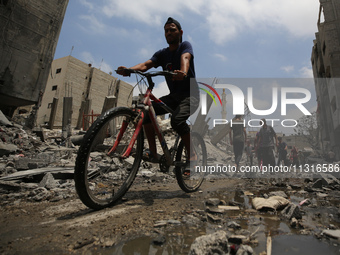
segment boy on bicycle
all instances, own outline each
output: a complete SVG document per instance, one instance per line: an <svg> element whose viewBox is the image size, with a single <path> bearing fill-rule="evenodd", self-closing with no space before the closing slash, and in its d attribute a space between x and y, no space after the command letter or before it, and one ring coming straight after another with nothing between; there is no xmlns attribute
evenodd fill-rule
<svg viewBox="0 0 340 255"><path fill-rule="evenodd" d="M164 26L165 37L169 47L157 51L150 59L143 63L138 64L130 68L128 68L145 72L152 68L161 66L164 70L176 73L172 78L166 78L166 80L170 93L160 98L164 103L175 111L171 118L171 126L181 137L184 142L185 147L189 155L189 160L196 160L196 156L190 145L190 129L186 121L193 112L198 108L199 102L199 97L198 86L196 82L190 82L190 78L195 78L194 57L193 50L191 44L186 41L182 42L183 31L179 22L173 18L169 17ZM156 143L155 138L155 132L148 116L145 116L144 128L147 138L151 155L151 161L157 162L158 160ZM153 105L156 115L166 114L165 110L153 102ZM124 76L128 75L124 70L126 66L119 66L117 73Z"/></svg>

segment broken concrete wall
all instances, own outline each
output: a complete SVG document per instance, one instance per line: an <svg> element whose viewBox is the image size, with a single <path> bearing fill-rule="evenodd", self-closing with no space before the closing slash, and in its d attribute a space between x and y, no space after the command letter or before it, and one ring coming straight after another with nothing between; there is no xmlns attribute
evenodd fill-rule
<svg viewBox="0 0 340 255"><path fill-rule="evenodd" d="M92 109L94 114L100 114L103 108L105 97L109 95L118 98L114 106L131 106L132 100L132 94L133 86L125 82L119 80L115 77L96 68L71 56L67 56L53 61L51 66L51 74L48 78L47 84L37 116L37 125L46 125L49 121L49 128L60 128L62 124L62 108L63 110L62 97L73 97L73 107L68 110L73 111L71 124L78 129L82 127L83 114L92 114ZM52 112L51 102L53 101L53 98L59 98L56 113L52 120L50 117ZM84 123L88 121L92 124L92 119L96 119L96 115L88 118ZM53 120L53 127L51 124Z"/></svg>
<svg viewBox="0 0 340 255"><path fill-rule="evenodd" d="M53 59L65 13L68 4L68 0L49 1L43 0L9 0L0 2L0 25L1 29L0 50L0 109L9 116L16 107L26 105L38 103L40 92L44 91L50 68L51 63Z"/></svg>

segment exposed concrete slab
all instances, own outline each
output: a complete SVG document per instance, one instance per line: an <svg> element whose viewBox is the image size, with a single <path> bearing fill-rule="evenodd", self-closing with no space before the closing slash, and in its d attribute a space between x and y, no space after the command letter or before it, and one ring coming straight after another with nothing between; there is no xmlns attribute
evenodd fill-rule
<svg viewBox="0 0 340 255"><path fill-rule="evenodd" d="M74 172L74 168L72 167L53 167L55 168L50 167L46 167L46 168L33 169L25 171L19 171L10 175L0 178L0 180L6 181L13 180L17 180L22 179L26 177L43 174L47 173L51 173L54 175L60 173L73 174Z"/></svg>

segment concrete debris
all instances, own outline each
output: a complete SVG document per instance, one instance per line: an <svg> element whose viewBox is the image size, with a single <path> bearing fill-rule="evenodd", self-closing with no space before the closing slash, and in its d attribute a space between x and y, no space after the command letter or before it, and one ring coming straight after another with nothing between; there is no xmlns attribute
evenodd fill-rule
<svg viewBox="0 0 340 255"><path fill-rule="evenodd" d="M50 190L51 189L56 188L58 186L58 182L56 181L51 173L47 173L43 178L41 181L38 186L41 187L45 187L45 188Z"/></svg>
<svg viewBox="0 0 340 255"><path fill-rule="evenodd" d="M241 225L235 222L236 221L230 221L232 222L228 222L227 225L228 228L237 229L241 229Z"/></svg>
<svg viewBox="0 0 340 255"><path fill-rule="evenodd" d="M46 200L52 196L52 195L47 189L43 187L41 187L34 189L30 194L31 200L38 202Z"/></svg>
<svg viewBox="0 0 340 255"><path fill-rule="evenodd" d="M290 203L289 200L279 196L272 196L272 197L265 199L267 198L263 198L257 197L253 198L252 203L253 207L257 210L277 210L281 209L285 207Z"/></svg>
<svg viewBox="0 0 340 255"><path fill-rule="evenodd" d="M216 254L229 254L228 239L227 233L224 231L218 231L214 233L209 235L204 235L197 238L195 240L191 245L189 255L195 255Z"/></svg>
<svg viewBox="0 0 340 255"><path fill-rule="evenodd" d="M221 205L219 206L218 207L218 208L224 211L239 211L240 209L240 207L238 206L225 206Z"/></svg>
<svg viewBox="0 0 340 255"><path fill-rule="evenodd" d="M340 229L335 230L331 230L330 229L326 230L323 230L321 234L326 236L340 240Z"/></svg>
<svg viewBox="0 0 340 255"><path fill-rule="evenodd" d="M199 218L192 215L186 215L182 217L182 221L184 224L193 225L200 225L202 222L200 218L199 220Z"/></svg>
<svg viewBox="0 0 340 255"><path fill-rule="evenodd" d="M285 218L289 220L293 219L291 218L302 219L302 215L300 211L299 207L294 204L290 203L289 205L284 208L281 212L281 215Z"/></svg>
<svg viewBox="0 0 340 255"><path fill-rule="evenodd" d="M7 156L11 154L16 152L18 149L18 147L17 146L12 144L8 144L0 143L0 156Z"/></svg>
<svg viewBox="0 0 340 255"><path fill-rule="evenodd" d="M13 126L13 125L6 117L2 112L0 109L0 125L9 126Z"/></svg>
<svg viewBox="0 0 340 255"><path fill-rule="evenodd" d="M231 235L228 239L229 242L235 244L241 245L241 244L246 242L249 239L245 236L243 235Z"/></svg>
<svg viewBox="0 0 340 255"><path fill-rule="evenodd" d="M218 206L220 203L220 199L216 198L210 198L206 201L206 205L214 206Z"/></svg>
<svg viewBox="0 0 340 255"><path fill-rule="evenodd" d="M223 209L214 207L210 207L212 208L207 208L206 211L210 213L217 214L223 214L225 211Z"/></svg>
<svg viewBox="0 0 340 255"><path fill-rule="evenodd" d="M222 219L223 220L221 216L216 215L209 213L207 213L207 218L210 222L218 224L218 223L222 223Z"/></svg>
<svg viewBox="0 0 340 255"><path fill-rule="evenodd" d="M166 241L166 237L164 235L160 234L158 234L157 237L155 237L152 241L153 244L155 245L159 245L159 246L163 245Z"/></svg>
<svg viewBox="0 0 340 255"><path fill-rule="evenodd" d="M323 181L320 179L316 180L312 185L312 188L317 188L321 189L323 186Z"/></svg>
<svg viewBox="0 0 340 255"><path fill-rule="evenodd" d="M294 174L295 179L285 176L271 179L249 178L244 182L245 186L236 186L230 191L221 194L211 193L205 190L185 196L204 196L200 201L202 208L195 208L191 205L183 209L180 215L171 215L172 219L165 219L153 221L150 226L154 228L157 235L151 238L151 244L163 246L167 244L166 236L161 232L164 228L209 229L208 234L197 237L191 245L189 254L235 254L239 255L254 254L252 247L258 245L257 235L264 235L265 228L271 229L273 223L280 234L280 221L286 221L285 228L293 228L300 233L315 234L316 229L326 229L320 235L340 239L339 221L340 212L338 205L340 194L340 182L336 175L325 173L312 174L303 172ZM76 197L73 177L76 154L83 137L83 133L73 133L68 144L61 139L61 131L40 130L35 133L20 126L8 123L0 125L0 205L17 205L24 201L35 202L57 202L64 199ZM175 179L174 173L167 174L159 172L159 165L143 161L137 176L139 182L146 185L157 182L164 183ZM207 138L206 143L209 163L213 162L216 165L233 165L233 155L231 147L224 140L214 146ZM161 127L165 130L167 142L172 143L175 137L168 120L162 120ZM223 173L207 175L207 181L214 183L214 179L229 177L238 175ZM318 224L325 224L311 229L305 227L305 219L315 218ZM99 167L106 167L105 162L101 157L93 155L92 161ZM107 246L112 246L116 240L102 241ZM162 208L156 212L166 215L166 210ZM312 158L317 162L322 162L321 158ZM240 163L246 165L245 156ZM4 122L0 113L0 123ZM261 230L254 232L255 227Z"/></svg>
<svg viewBox="0 0 340 255"><path fill-rule="evenodd" d="M279 196L287 199L288 197L284 191L273 191L269 193L269 197L275 196Z"/></svg>
<svg viewBox="0 0 340 255"><path fill-rule="evenodd" d="M290 222L290 226L293 228L297 228L299 225L299 223L297 219L293 217Z"/></svg>
<svg viewBox="0 0 340 255"><path fill-rule="evenodd" d="M0 188L3 189L13 191L20 191L21 189L21 185L16 183L8 182L4 181L0 181Z"/></svg>
<svg viewBox="0 0 340 255"><path fill-rule="evenodd" d="M254 251L251 246L247 245L241 245L239 249L237 251L236 255L250 255L254 254Z"/></svg>

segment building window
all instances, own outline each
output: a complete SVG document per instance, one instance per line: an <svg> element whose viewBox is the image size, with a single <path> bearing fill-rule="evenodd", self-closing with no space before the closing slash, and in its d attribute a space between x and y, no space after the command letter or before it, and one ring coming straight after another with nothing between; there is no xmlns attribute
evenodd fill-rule
<svg viewBox="0 0 340 255"><path fill-rule="evenodd" d="M53 86L52 87L52 91L58 90L57 89L57 87L59 86L55 85Z"/></svg>
<svg viewBox="0 0 340 255"><path fill-rule="evenodd" d="M49 109L52 108L52 103L49 103L47 108Z"/></svg>
<svg viewBox="0 0 340 255"><path fill-rule="evenodd" d="M63 69L59 68L57 69L56 70L56 74L61 73L61 70Z"/></svg>

